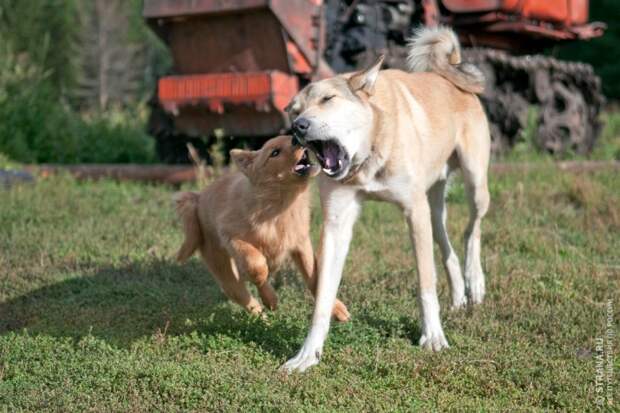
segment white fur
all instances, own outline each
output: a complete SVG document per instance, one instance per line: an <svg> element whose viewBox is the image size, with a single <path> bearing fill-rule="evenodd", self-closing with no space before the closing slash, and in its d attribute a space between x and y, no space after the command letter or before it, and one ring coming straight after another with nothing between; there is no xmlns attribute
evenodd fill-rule
<svg viewBox="0 0 620 413"><path fill-rule="evenodd" d="M407 61L408 67L411 72L435 72L449 80L460 89L472 93L481 94L484 90L485 79L483 73L476 67L470 64L461 63L461 56L460 45L456 35L451 29L439 26L434 28L424 27L415 31L413 37L409 39L408 46L409 47Z"/></svg>
<svg viewBox="0 0 620 413"><path fill-rule="evenodd" d="M465 287L458 258L449 240L446 228L446 224L447 214L445 206L445 195L447 184L448 174L446 166L446 171L440 180L435 183L428 192L429 201L431 209L433 232L433 237L440 249L445 269L448 274L451 289L452 299L452 309L458 309L466 305L467 301L465 294Z"/></svg>
<svg viewBox="0 0 620 413"><path fill-rule="evenodd" d="M337 136L340 143L346 150L350 157L350 159L354 159L356 155L362 159L367 157L370 152L370 147L365 143L369 142L369 137L364 133L371 128L372 116L369 109L365 110L360 110L360 105L344 100L334 110L324 111L317 115L311 111L307 111L300 115L310 121L312 125L311 129L312 139L321 140L326 140Z"/></svg>
<svg viewBox="0 0 620 413"><path fill-rule="evenodd" d="M423 327L422 334L419 341L419 345L424 348L429 350L438 351L449 346L444 334L439 316L440 310L436 291L421 291L419 296L422 319L423 319Z"/></svg>
<svg viewBox="0 0 620 413"><path fill-rule="evenodd" d="M281 367L288 372L297 371L302 372L320 361L324 343L329 329L332 309L335 301L351 239L354 224L361 208L357 193L322 176L319 182L324 214L321 254L319 258L319 265L321 269L321 275L318 280L317 293L311 328L309 333L301 349L298 354Z"/></svg>
<svg viewBox="0 0 620 413"><path fill-rule="evenodd" d="M408 41L408 50L407 63L408 67L411 72L427 72L433 70L432 63L438 59L455 54L456 61L451 64L460 63L460 46L455 34L452 30L441 26L436 27L423 27L416 30L413 35Z"/></svg>

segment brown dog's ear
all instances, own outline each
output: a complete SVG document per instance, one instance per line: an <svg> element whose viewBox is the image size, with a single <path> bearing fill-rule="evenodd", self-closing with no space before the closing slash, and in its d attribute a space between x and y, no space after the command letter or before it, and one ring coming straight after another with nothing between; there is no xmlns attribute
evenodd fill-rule
<svg viewBox="0 0 620 413"><path fill-rule="evenodd" d="M369 95L372 95L374 91L374 86L383 62L386 55L380 55L377 59L371 66L364 70L356 73L351 76L348 81L349 87L355 92L360 90L365 92Z"/></svg>
<svg viewBox="0 0 620 413"><path fill-rule="evenodd" d="M247 175L247 173L251 167L253 163L256 156L256 152L247 150L235 149L230 150L230 156L233 161L239 168L243 173Z"/></svg>

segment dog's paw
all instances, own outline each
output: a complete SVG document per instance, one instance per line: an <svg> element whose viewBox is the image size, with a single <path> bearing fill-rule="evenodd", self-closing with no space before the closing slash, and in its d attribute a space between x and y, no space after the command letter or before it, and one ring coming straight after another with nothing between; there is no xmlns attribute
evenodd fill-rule
<svg viewBox="0 0 620 413"><path fill-rule="evenodd" d="M464 293L462 295L458 296L452 297L452 303L450 307L451 312L452 311L456 311L466 307L468 302L467 298Z"/></svg>
<svg viewBox="0 0 620 413"><path fill-rule="evenodd" d="M322 351L320 348L308 348L304 345L297 355L293 358L289 360L283 365L279 369L289 374L296 372L302 373L311 367L319 363L321 357Z"/></svg>
<svg viewBox="0 0 620 413"><path fill-rule="evenodd" d="M340 301L338 300L337 299L333 309L332 314L334 318L335 319L340 322L346 322L350 320L350 314L347 309L347 307Z"/></svg>
<svg viewBox="0 0 620 413"><path fill-rule="evenodd" d="M250 302L246 305L246 309L251 315L256 316L261 316L263 313L263 309L261 305L256 299L252 298L251 298Z"/></svg>
<svg viewBox="0 0 620 413"><path fill-rule="evenodd" d="M469 296L471 304L480 304L483 302L485 294L485 287L484 276L479 276L481 277L476 277L476 279L470 283L469 288Z"/></svg>
<svg viewBox="0 0 620 413"><path fill-rule="evenodd" d="M449 345L444 335L443 330L440 328L424 332L419 341L419 345L424 349L433 351L437 352L445 348L449 348Z"/></svg>
<svg viewBox="0 0 620 413"><path fill-rule="evenodd" d="M267 288L263 288L259 290L259 293L262 301L266 308L272 311L276 311L278 304L278 298L274 290L270 286Z"/></svg>

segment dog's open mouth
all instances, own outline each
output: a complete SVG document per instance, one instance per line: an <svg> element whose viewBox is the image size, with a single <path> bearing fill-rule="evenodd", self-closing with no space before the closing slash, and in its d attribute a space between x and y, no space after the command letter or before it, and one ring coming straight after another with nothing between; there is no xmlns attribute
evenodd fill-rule
<svg viewBox="0 0 620 413"><path fill-rule="evenodd" d="M313 169L315 165L313 165L311 161L307 150L304 150L303 154L301 158L295 165L293 169L294 173L300 176L306 176L310 174Z"/></svg>
<svg viewBox="0 0 620 413"><path fill-rule="evenodd" d="M306 142L307 147L311 149L315 154L323 170L328 176L335 177L339 176L348 168L350 161L348 154L344 148L335 139L330 139L328 140L315 140Z"/></svg>

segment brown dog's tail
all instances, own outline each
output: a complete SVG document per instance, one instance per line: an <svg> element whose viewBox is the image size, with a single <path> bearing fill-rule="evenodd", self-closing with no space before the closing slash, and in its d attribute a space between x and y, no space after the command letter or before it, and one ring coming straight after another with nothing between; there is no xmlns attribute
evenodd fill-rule
<svg viewBox="0 0 620 413"><path fill-rule="evenodd" d="M183 262L190 258L203 242L203 238L198 215L198 200L199 194L194 192L180 192L174 195L173 200L175 204L176 211L183 224L185 239L177 254L176 258L178 262Z"/></svg>
<svg viewBox="0 0 620 413"><path fill-rule="evenodd" d="M407 61L410 72L434 72L445 78L464 91L477 94L481 94L484 90L484 76L478 68L471 64L461 62L461 52L459 42L453 30L441 26L433 28L423 27L415 31L413 37L409 39L408 45L409 49Z"/></svg>

